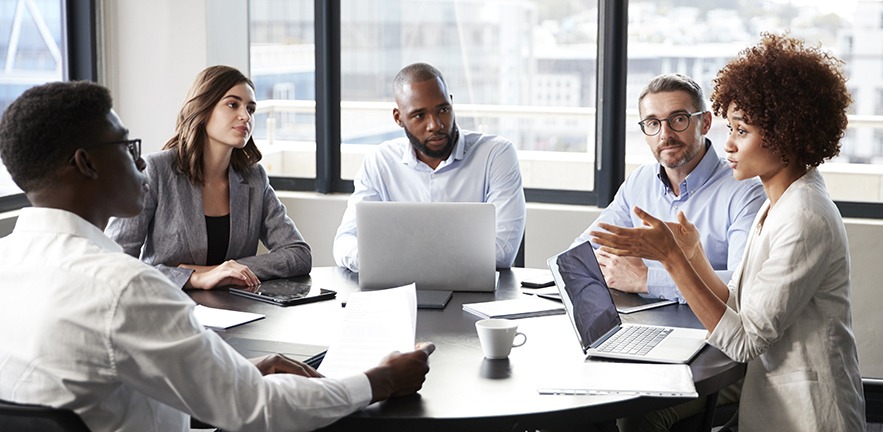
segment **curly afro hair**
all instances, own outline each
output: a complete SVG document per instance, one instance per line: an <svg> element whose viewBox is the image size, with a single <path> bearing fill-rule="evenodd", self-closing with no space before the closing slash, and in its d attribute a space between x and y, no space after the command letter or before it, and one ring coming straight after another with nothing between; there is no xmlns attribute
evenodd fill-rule
<svg viewBox="0 0 883 432"><path fill-rule="evenodd" d="M743 112L749 124L759 127L763 133L763 146L778 154L785 163L795 162L807 167L814 167L839 154L841 141L847 125L847 108L852 101L841 69L843 62L817 47L807 47L801 40L783 35L763 33L760 43L742 51L720 71L714 81L712 111L724 119L731 104Z"/></svg>
<svg viewBox="0 0 883 432"><path fill-rule="evenodd" d="M109 91L104 87L88 81L55 82L34 87L27 90L8 106L0 121L0 155L13 180L26 193L55 185L59 180L58 173L60 168L66 165L77 148L82 147L95 137L111 109L112 101Z"/></svg>

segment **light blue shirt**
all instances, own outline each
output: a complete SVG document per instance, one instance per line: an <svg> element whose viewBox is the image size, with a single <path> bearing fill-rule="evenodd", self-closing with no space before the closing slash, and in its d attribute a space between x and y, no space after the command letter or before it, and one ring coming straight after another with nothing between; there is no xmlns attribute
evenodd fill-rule
<svg viewBox="0 0 883 432"><path fill-rule="evenodd" d="M631 210L637 205L660 220L677 221L677 211L682 210L699 231L704 251L716 273L724 282L728 282L742 258L749 230L756 214L766 197L760 182L757 178L740 181L734 178L726 160L719 157L710 141L706 139L706 152L701 161L679 186L681 196L675 196L663 171L663 167L657 163L644 165L635 170L622 184L611 203L587 230L574 241L574 245L589 240L588 232L596 229L599 222L625 227L638 227L644 224ZM648 267L647 284L649 296L677 300L681 303L687 302L659 261L643 260Z"/></svg>
<svg viewBox="0 0 883 432"><path fill-rule="evenodd" d="M450 156L434 170L416 157L415 151L405 137L384 142L373 152L366 156L354 180L354 191L350 198L334 240L333 253L336 265L358 272L358 256L356 220L356 203L363 201L444 202L486 202L494 204L496 220L496 264L498 268L507 268L512 265L522 239L525 223L525 202L519 165L515 148L508 140L498 136L460 130L459 137Z"/></svg>

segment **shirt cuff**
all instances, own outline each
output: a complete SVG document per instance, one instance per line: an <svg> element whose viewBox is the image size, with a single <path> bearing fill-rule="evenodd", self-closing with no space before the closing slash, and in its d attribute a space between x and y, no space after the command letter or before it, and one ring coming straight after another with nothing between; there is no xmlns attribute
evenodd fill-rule
<svg viewBox="0 0 883 432"><path fill-rule="evenodd" d="M371 401L373 396L369 379L364 373L362 373L340 379L341 384L350 392L354 405L360 408L366 407Z"/></svg>
<svg viewBox="0 0 883 432"><path fill-rule="evenodd" d="M741 327L741 320L738 313L730 307L727 307L719 322L715 327L714 331L710 332L707 341L708 343L721 351L729 357L735 359L731 352L729 345L736 341L737 332Z"/></svg>

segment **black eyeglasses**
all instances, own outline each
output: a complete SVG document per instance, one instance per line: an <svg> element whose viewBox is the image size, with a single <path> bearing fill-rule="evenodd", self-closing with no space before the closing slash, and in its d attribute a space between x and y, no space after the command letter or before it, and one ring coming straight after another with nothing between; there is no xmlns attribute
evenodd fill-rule
<svg viewBox="0 0 883 432"><path fill-rule="evenodd" d="M137 161L141 156L141 139L133 139L129 140L123 140L107 142L96 143L88 144L79 148L86 148L99 146L106 145L125 145L133 160ZM74 163L74 157L71 157L70 163Z"/></svg>
<svg viewBox="0 0 883 432"><path fill-rule="evenodd" d="M705 113L702 111L693 113L680 113L672 115L665 119L648 118L642 121L638 122L643 133L648 136L655 136L661 131L661 122L666 121L671 129L676 132L681 132L685 130L689 127L691 117Z"/></svg>

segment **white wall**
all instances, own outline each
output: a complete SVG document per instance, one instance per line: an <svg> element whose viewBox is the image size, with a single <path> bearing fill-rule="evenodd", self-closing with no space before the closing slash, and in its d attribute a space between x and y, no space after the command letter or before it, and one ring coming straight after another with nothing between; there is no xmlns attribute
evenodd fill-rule
<svg viewBox="0 0 883 432"><path fill-rule="evenodd" d="M240 0L150 0L102 0L100 4L103 34L99 38L103 45L102 64L99 68L101 83L110 88L113 96L115 109L130 131L130 137L142 138L144 153L159 150L173 134L177 114L184 101L187 92L198 72L210 65L224 64L239 68L248 76L249 55L248 22L248 2Z"/></svg>

